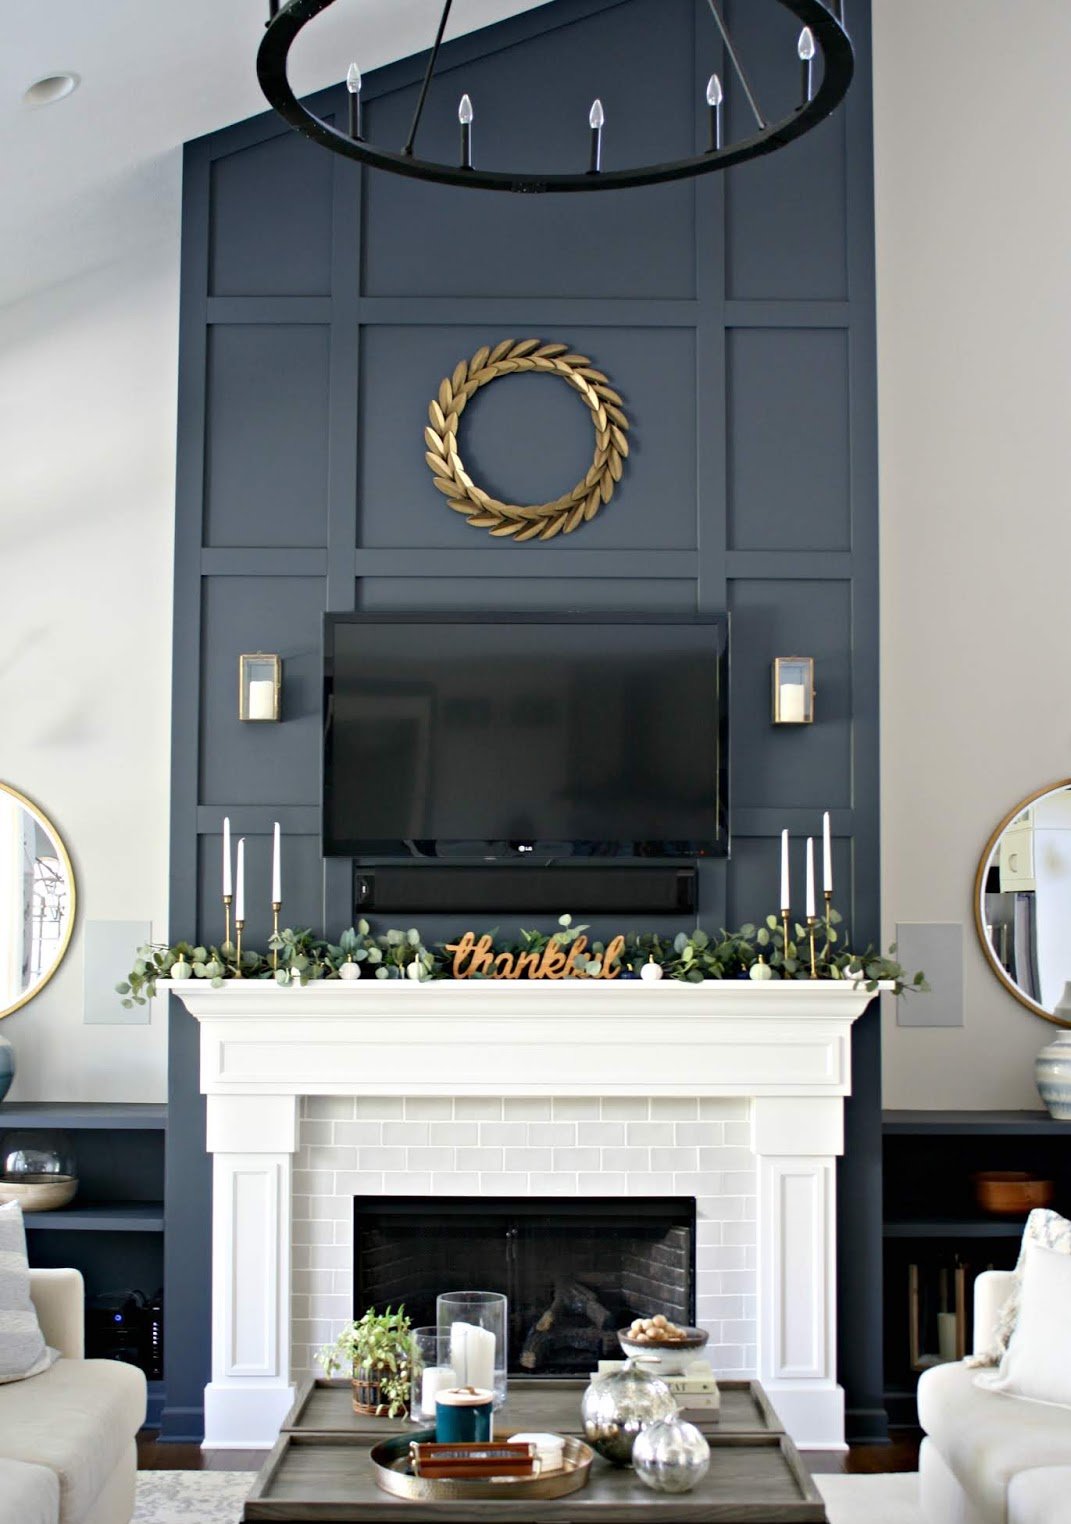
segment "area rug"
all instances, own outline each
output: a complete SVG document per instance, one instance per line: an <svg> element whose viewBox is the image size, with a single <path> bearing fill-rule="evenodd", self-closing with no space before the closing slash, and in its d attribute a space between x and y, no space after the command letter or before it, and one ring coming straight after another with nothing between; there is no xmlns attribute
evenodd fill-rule
<svg viewBox="0 0 1071 1524"><path fill-rule="evenodd" d="M255 1473L248 1472L140 1471L137 1480L137 1497L133 1524L239 1524L244 1500L252 1484ZM917 1501L918 1475L911 1474L853 1476L827 1473L815 1478L826 1501L830 1524L923 1524Z"/></svg>

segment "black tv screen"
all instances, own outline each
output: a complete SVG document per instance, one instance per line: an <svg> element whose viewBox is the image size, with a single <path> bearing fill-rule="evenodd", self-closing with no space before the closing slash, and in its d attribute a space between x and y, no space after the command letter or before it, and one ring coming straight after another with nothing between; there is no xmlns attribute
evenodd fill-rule
<svg viewBox="0 0 1071 1524"><path fill-rule="evenodd" d="M323 843L325 854L392 858L533 859L725 855L727 848L727 617L688 617L342 614L325 617Z"/></svg>

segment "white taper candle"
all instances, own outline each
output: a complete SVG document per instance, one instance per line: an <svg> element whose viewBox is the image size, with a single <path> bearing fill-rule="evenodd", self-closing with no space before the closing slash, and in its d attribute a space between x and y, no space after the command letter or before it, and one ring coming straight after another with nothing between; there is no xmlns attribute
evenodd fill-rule
<svg viewBox="0 0 1071 1524"><path fill-rule="evenodd" d="M237 851L234 904L235 922L245 922L244 904L244 854L245 838L239 838L237 845Z"/></svg>
<svg viewBox="0 0 1071 1524"><path fill-rule="evenodd" d="M789 833L787 828L782 830L781 845L781 890L780 909L784 911L790 907L789 868Z"/></svg>
<svg viewBox="0 0 1071 1524"><path fill-rule="evenodd" d="M808 836L806 847L806 904L805 913L808 918L812 918L816 915L815 904L814 838Z"/></svg>
<svg viewBox="0 0 1071 1524"><path fill-rule="evenodd" d="M833 887L833 878L831 836L830 815L827 810L823 816L823 889L826 894L831 894Z"/></svg>
<svg viewBox="0 0 1071 1524"><path fill-rule="evenodd" d="M222 867L222 895L227 897L233 894L231 863L231 831L229 817L224 817L223 824Z"/></svg>
<svg viewBox="0 0 1071 1524"><path fill-rule="evenodd" d="M273 904L278 904L282 902L281 885L281 851L280 824L275 821L273 835L272 885L271 896Z"/></svg>

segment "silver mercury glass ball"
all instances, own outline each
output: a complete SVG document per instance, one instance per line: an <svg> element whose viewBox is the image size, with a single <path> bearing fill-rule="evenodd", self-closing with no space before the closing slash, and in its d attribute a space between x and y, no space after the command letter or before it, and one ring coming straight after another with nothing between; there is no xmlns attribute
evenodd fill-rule
<svg viewBox="0 0 1071 1524"><path fill-rule="evenodd" d="M588 1387L582 1400L582 1414L585 1438L600 1455L615 1465L623 1467L631 1464L634 1444L642 1429L661 1420L676 1418L678 1410L669 1387L630 1360L622 1370L595 1379Z"/></svg>
<svg viewBox="0 0 1071 1524"><path fill-rule="evenodd" d="M677 1419L670 1419L649 1424L638 1436L633 1447L633 1465L640 1480L652 1490L673 1494L680 1494L692 1491L707 1473L710 1465L710 1448L706 1439L693 1424Z"/></svg>

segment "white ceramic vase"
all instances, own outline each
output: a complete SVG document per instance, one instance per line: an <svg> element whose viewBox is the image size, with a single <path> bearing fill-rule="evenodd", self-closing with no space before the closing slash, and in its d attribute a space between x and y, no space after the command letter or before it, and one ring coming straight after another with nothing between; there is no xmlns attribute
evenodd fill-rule
<svg viewBox="0 0 1071 1524"><path fill-rule="evenodd" d="M1040 1095L1052 1116L1057 1119L1071 1121L1071 1031L1063 1031L1042 1049L1035 1061L1035 1076ZM1071 1014L1071 1000L1066 1013L1062 1008L1071 991L1070 983L1060 1004L1056 1008L1056 1013L1066 1017Z"/></svg>

